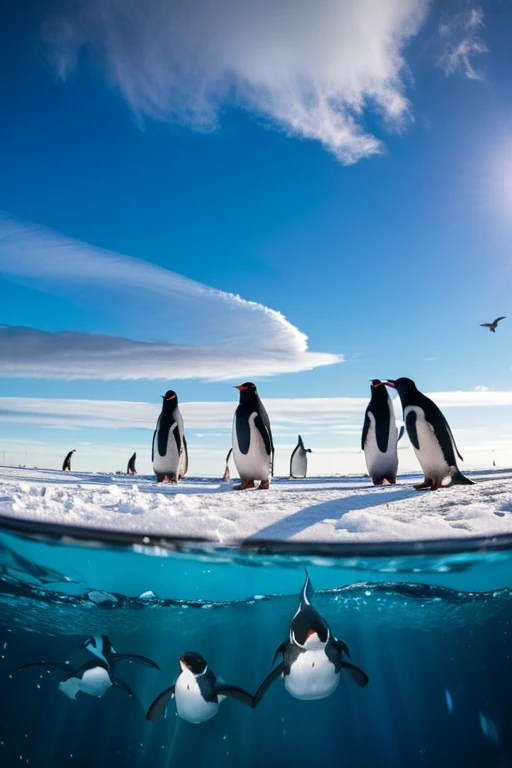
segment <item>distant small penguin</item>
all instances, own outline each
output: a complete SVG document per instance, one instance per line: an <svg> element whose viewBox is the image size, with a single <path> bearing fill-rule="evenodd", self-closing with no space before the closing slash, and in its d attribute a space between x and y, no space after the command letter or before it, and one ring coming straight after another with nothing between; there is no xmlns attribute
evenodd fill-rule
<svg viewBox="0 0 512 768"><path fill-rule="evenodd" d="M374 378L371 382L371 399L366 409L361 441L361 447L364 452L368 473L374 485L382 485L385 481L395 485L398 465L397 438L397 431L393 405L386 388L380 380Z"/></svg>
<svg viewBox="0 0 512 768"><path fill-rule="evenodd" d="M178 482L184 442L184 431L183 420L178 405L178 396L173 390L169 390L163 397L162 410L158 419L153 438L152 453L153 470L158 482L173 483Z"/></svg>
<svg viewBox="0 0 512 768"><path fill-rule="evenodd" d="M307 454L312 452L311 449L305 449L301 435L299 433L298 438L298 443L292 453L290 461L290 478L305 478L307 474Z"/></svg>
<svg viewBox="0 0 512 768"><path fill-rule="evenodd" d="M226 462L225 471L222 479L224 483L225 482L228 482L231 478L229 466L229 462L233 451L232 447L228 452L227 456L226 457Z"/></svg>
<svg viewBox="0 0 512 768"><path fill-rule="evenodd" d="M130 457L127 468L127 473L130 474L136 474L136 469L135 465L136 461L136 453L135 451L131 457Z"/></svg>
<svg viewBox="0 0 512 768"><path fill-rule="evenodd" d="M234 699L250 707L254 707L254 699L251 694L238 687L218 682L215 675L204 658L198 653L189 650L181 656L179 663L181 671L173 685L162 692L153 702L149 708L146 715L147 720L154 722L164 713L171 699L175 699L177 714L183 719L191 723L196 724L206 721L215 716L223 699L227 697Z"/></svg>
<svg viewBox="0 0 512 768"><path fill-rule="evenodd" d="M462 474L458 468L455 455L463 460L457 448L448 422L436 404L417 389L415 383L409 378L402 377L396 380L388 380L383 383L397 390L401 401L406 430L425 477L423 483L415 486L417 490L428 489L436 490L443 486L458 484L473 484L473 482Z"/></svg>
<svg viewBox="0 0 512 768"><path fill-rule="evenodd" d="M76 669L65 663L48 661L30 662L19 667L19 671L31 667L42 667L58 671L63 679L59 684L59 690L71 699L75 699L78 692L100 698L113 686L117 686L129 696L136 699L135 695L127 683L115 676L107 663L101 659L96 659L85 663Z"/></svg>
<svg viewBox="0 0 512 768"><path fill-rule="evenodd" d="M254 487L255 480L260 480L259 489L268 489L273 468L274 449L269 417L260 399L255 385L251 382L246 382L235 387L240 391L240 400L234 416L233 427L233 457L241 481L241 485L235 486L235 490L243 490Z"/></svg>
<svg viewBox="0 0 512 768"><path fill-rule="evenodd" d="M143 665L159 670L160 668L156 663L147 657L136 654L123 654L117 653L107 635L90 636L84 641L83 647L108 665L110 669L114 669L116 664L121 661L127 661L140 663Z"/></svg>
<svg viewBox="0 0 512 768"><path fill-rule="evenodd" d="M66 456L63 463L62 468L63 471L71 471L71 458L76 449L72 449Z"/></svg>
<svg viewBox="0 0 512 768"><path fill-rule="evenodd" d="M183 448L181 456L179 471L179 479L183 478L188 472L188 448L186 438L184 433L183 435Z"/></svg>
<svg viewBox="0 0 512 768"><path fill-rule="evenodd" d="M368 684L369 679L365 672L344 659L343 654L350 658L350 653L346 643L332 636L328 623L317 611L311 603L313 592L307 571L298 609L293 618L290 625L289 639L283 642L276 650L273 665L280 655L283 659L270 673L260 686L254 698L254 706L257 705L270 686L279 676L283 676L285 688L295 698L306 700L322 699L331 695L338 686L341 672L347 675L362 688Z"/></svg>

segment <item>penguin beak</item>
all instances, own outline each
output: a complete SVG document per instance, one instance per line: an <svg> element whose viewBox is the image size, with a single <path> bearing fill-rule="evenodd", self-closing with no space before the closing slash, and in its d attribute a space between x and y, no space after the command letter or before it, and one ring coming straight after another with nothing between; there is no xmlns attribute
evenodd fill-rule
<svg viewBox="0 0 512 768"><path fill-rule="evenodd" d="M167 400L165 401L169 401L176 398L176 395L172 395L172 396L168 398L164 398Z"/></svg>
<svg viewBox="0 0 512 768"><path fill-rule="evenodd" d="M318 636L318 633L313 629L309 629L306 635L306 640L310 637L314 635Z"/></svg>
<svg viewBox="0 0 512 768"><path fill-rule="evenodd" d="M381 382L384 385L389 386L393 388L396 388L395 381L393 380L388 380Z"/></svg>
<svg viewBox="0 0 512 768"><path fill-rule="evenodd" d="M240 391L244 391L248 388L242 385L236 385L233 387L239 390Z"/></svg>

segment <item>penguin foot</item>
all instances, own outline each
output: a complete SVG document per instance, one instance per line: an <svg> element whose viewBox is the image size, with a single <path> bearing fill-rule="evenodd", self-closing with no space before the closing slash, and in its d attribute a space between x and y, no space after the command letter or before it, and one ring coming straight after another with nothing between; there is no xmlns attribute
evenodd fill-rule
<svg viewBox="0 0 512 768"><path fill-rule="evenodd" d="M414 485L414 489L417 490L423 490L430 489L433 485L433 481L429 479L425 478L425 479L422 484Z"/></svg>
<svg viewBox="0 0 512 768"><path fill-rule="evenodd" d="M259 486L258 489L259 490L268 490L270 486L270 482L268 479L264 481L261 481Z"/></svg>
<svg viewBox="0 0 512 768"><path fill-rule="evenodd" d="M255 487L254 481L242 481L240 485L236 486L235 486L233 490L243 490L250 489Z"/></svg>

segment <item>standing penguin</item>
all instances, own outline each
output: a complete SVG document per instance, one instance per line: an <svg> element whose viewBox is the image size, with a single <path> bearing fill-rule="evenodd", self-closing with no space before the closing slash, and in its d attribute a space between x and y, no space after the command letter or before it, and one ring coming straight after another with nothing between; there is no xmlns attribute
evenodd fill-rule
<svg viewBox="0 0 512 768"><path fill-rule="evenodd" d="M153 438L152 453L153 470L157 478L157 482L174 483L178 481L183 445L184 430L182 417L178 405L178 395L172 390L168 390L163 398L162 410L158 419Z"/></svg>
<svg viewBox="0 0 512 768"><path fill-rule="evenodd" d="M448 422L436 404L417 389L415 383L409 378L402 377L396 380L388 380L383 383L397 390L401 401L406 430L425 477L423 483L415 486L417 490L429 488L435 491L442 486L458 484L473 484L473 482L462 474L458 468L455 455L463 460L457 448Z"/></svg>
<svg viewBox="0 0 512 768"><path fill-rule="evenodd" d="M135 451L131 457L130 457L127 468L127 474L136 474L135 461L136 463L136 453Z"/></svg>
<svg viewBox="0 0 512 768"><path fill-rule="evenodd" d="M229 481L231 476L230 477L229 461L231 457L233 449L231 447L226 457L226 465L224 474L222 479L224 483L225 482Z"/></svg>
<svg viewBox="0 0 512 768"><path fill-rule="evenodd" d="M349 650L346 644L332 635L328 623L311 604L313 590L306 570L306 576L300 599L299 607L290 624L289 639L285 641L276 649L273 664L280 654L283 659L270 673L260 686L254 698L256 706L275 679L282 674L286 690L296 698L304 700L322 699L331 695L338 686L341 671L345 673L362 688L368 684L369 679L364 671L343 659L343 654L350 658Z"/></svg>
<svg viewBox="0 0 512 768"><path fill-rule="evenodd" d="M393 406L385 386L380 380L374 379L371 382L371 398L366 410L362 434L361 447L364 452L368 473L374 485L382 485L385 481L395 485L398 465L397 438L397 431Z"/></svg>
<svg viewBox="0 0 512 768"><path fill-rule="evenodd" d="M292 453L290 461L290 478L305 478L307 473L307 453L312 453L311 449L305 449L301 435L299 433L298 438L298 443Z"/></svg>
<svg viewBox="0 0 512 768"><path fill-rule="evenodd" d="M274 449L269 417L260 399L255 385L251 382L246 382L235 387L240 391L240 400L234 416L233 427L233 456L241 481L241 485L235 486L235 490L243 490L254 487L255 479L260 481L259 489L268 489L273 467Z"/></svg>
<svg viewBox="0 0 512 768"><path fill-rule="evenodd" d="M63 463L62 468L63 471L71 471L71 458L76 449L72 449L66 456Z"/></svg>
<svg viewBox="0 0 512 768"><path fill-rule="evenodd" d="M218 682L215 675L208 665L207 661L198 653L190 651L183 654L179 661L181 671L173 685L162 692L151 704L146 715L147 720L154 722L164 713L171 699L175 698L177 714L183 719L195 724L203 722L210 719L216 715L220 704L226 696L252 707L254 706L254 699L252 695L238 687Z"/></svg>

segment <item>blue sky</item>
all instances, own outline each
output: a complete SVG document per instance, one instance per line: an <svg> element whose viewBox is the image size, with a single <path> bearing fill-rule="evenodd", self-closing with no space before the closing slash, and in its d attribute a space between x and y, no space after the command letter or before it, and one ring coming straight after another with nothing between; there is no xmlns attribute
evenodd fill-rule
<svg viewBox="0 0 512 768"><path fill-rule="evenodd" d="M335 2L297 8L291 1L238 4L195 0L181 16L162 0L127 5L119 0L85 0L76 4L20 2L0 27L1 101L5 117L0 124L0 343L0 462L56 466L69 446L78 448L75 469L122 470L134 446L139 452L141 470L150 471L149 446L161 392L172 386L188 409L192 472L219 474L230 442L231 408L238 400L232 385L249 378L256 381L274 424L281 472L300 431L313 448L312 469L316 472L365 471L358 444L369 378L411 376L425 393L439 393L468 465L487 465L493 445L500 462L512 462L510 330L506 319L494 336L478 324L509 313L512 227L512 139L509 34L512 12L507 3L426 3L413 0ZM403 469L418 466L406 447L401 454ZM119 402L127 404L114 421L108 415ZM330 398L327 410L309 399Z"/></svg>

